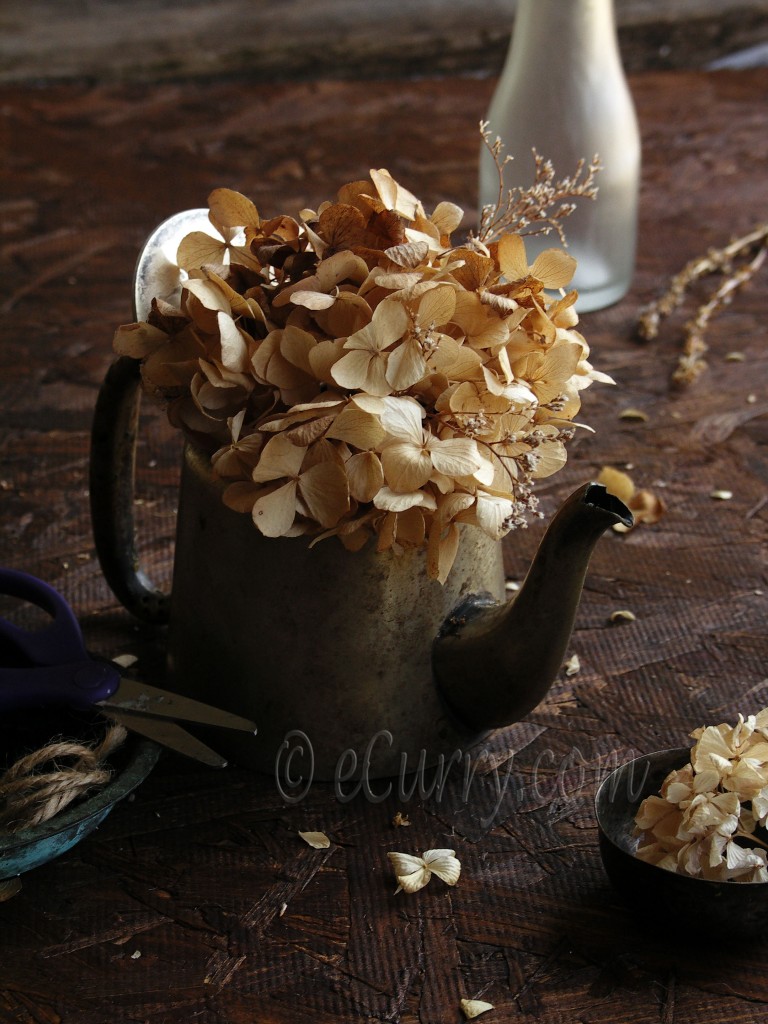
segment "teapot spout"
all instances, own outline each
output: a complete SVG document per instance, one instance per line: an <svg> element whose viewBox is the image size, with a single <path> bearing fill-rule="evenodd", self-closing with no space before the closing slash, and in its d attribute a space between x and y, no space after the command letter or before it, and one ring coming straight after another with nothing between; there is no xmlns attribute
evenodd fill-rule
<svg viewBox="0 0 768 1024"><path fill-rule="evenodd" d="M557 513L546 532L517 598L502 606L476 596L458 608L445 623L433 647L434 677L442 696L462 728L477 733L517 722L542 700L560 670L572 632L589 560L597 541L606 529L616 524L633 525L632 514L620 500L609 493L602 484L588 483L572 494Z"/></svg>

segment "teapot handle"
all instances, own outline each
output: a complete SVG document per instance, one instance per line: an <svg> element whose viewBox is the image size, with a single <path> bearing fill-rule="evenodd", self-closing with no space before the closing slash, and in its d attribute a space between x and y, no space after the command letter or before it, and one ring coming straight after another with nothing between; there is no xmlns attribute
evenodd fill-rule
<svg viewBox="0 0 768 1024"><path fill-rule="evenodd" d="M91 431L90 476L90 512L96 552L107 583L120 602L135 616L149 623L165 624L169 616L169 596L155 587L140 567L136 548L134 513L135 459L141 397L140 378L140 360L121 355L110 367L98 394Z"/></svg>

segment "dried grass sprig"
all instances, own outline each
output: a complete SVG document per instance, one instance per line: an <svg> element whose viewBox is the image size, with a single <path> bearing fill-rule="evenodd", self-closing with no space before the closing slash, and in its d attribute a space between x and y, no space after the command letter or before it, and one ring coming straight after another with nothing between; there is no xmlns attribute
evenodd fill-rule
<svg viewBox="0 0 768 1024"><path fill-rule="evenodd" d="M768 253L768 223L762 223L745 235L734 240L721 249L712 248L703 256L690 261L674 276L661 296L644 307L639 314L637 325L638 336L645 341L654 340L658 335L662 319L672 314L684 301L691 286L700 279L710 274L721 273L728 276L685 324L683 335L683 350L672 376L672 384L681 388L694 382L706 367L704 356L708 348L704 335L714 315L732 300L734 293L751 279L763 264ZM734 268L734 261L753 254L750 260Z"/></svg>
<svg viewBox="0 0 768 1024"><path fill-rule="evenodd" d="M480 121L480 131L483 143L493 160L498 173L498 194L496 202L485 206L481 212L477 241L487 244L508 232L530 235L545 234L554 229L561 245L567 245L562 222L575 211L574 199L581 198L594 200L599 192L595 180L601 168L599 156L595 155L589 163L584 159L580 159L573 175L557 180L552 163L532 149L535 167L533 184L526 188L521 187L505 188L503 168L514 159L510 154L503 154L504 146L500 137L492 138L487 121Z"/></svg>
<svg viewBox="0 0 768 1024"><path fill-rule="evenodd" d="M682 387L693 383L707 365L703 357L709 348L703 337L710 321L716 312L731 301L734 293L751 279L763 264L768 253L768 249L764 245L757 252L751 261L735 270L716 290L707 302L700 306L695 316L686 323L684 330L684 341L683 350L677 366L672 375L672 381L675 386Z"/></svg>

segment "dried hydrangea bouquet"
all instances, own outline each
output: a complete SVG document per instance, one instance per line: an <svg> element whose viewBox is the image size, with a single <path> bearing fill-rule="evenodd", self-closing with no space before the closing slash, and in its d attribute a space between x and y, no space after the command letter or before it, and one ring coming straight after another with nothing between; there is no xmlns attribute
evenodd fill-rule
<svg viewBox="0 0 768 1024"><path fill-rule="evenodd" d="M442 201L428 216L421 202L383 170L341 188L335 199L298 215L263 218L252 201L237 192L217 188L209 198L210 220L220 237L197 231L184 238L176 257L185 277L178 306L156 299L146 321L119 328L114 344L119 353L140 359L144 389L166 404L170 421L208 453L215 474L228 483L222 497L227 506L250 516L266 537L336 535L348 549L359 549L374 535L379 550L425 547L429 577L444 581L454 560L461 523L472 523L497 540L535 511L532 484L563 467L582 390L596 380L611 380L591 367L586 340L576 331L575 292L565 293L576 263L563 249L549 248L528 266L521 231L559 230L575 196L593 196L596 165L580 166L573 177L556 181L552 167L541 159L532 188L501 195L499 205L485 209L479 232L458 246L450 239L464 217L458 206ZM490 147L501 165L499 144Z"/></svg>

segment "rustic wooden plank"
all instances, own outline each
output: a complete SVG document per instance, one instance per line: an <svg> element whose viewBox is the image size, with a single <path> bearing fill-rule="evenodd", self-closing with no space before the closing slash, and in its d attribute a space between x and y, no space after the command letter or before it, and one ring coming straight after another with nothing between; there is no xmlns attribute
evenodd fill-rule
<svg viewBox="0 0 768 1024"><path fill-rule="evenodd" d="M688 392L670 391L684 310L653 344L639 344L631 333L638 308L688 259L746 229L763 213L767 72L650 74L632 78L645 144L639 268L629 297L617 307L583 317L595 363L618 378L619 388L593 388L585 398L585 417L598 431L574 446L568 467L539 490L547 517L567 492L604 465L631 465L634 480L663 494L669 509L658 526L604 539L593 562L571 650L582 662L523 723L488 738L467 788L460 772L427 800L394 791L384 800L341 802L331 784L318 785L300 804L286 805L274 781L233 767L218 775L167 755L144 786L89 839L63 858L25 877L22 892L0 907L0 1017L79 1024L161 1019L169 1024L269 1021L323 1024L380 1018L410 1024L460 1021L459 998L475 996L495 1003L494 1021L751 1021L768 1012L763 947L687 946L642 928L612 892L599 861L590 796L609 768L636 752L684 742L690 727L768 704L764 602L766 534L764 275L742 291L710 328L709 369ZM301 209L373 166L386 166L428 203L453 198L474 218L476 127L494 83L476 78L368 83L329 81L264 86L231 82L0 88L8 145L0 162L0 188L7 213L0 247L6 311L0 323L0 562L30 569L62 588L81 614L90 646L105 653L138 653L143 668L161 672L163 631L137 627L116 606L95 563L87 515L88 430L96 389L109 362L111 330L130 317L130 280L136 252L148 230L171 211L202 204L211 187L229 184L253 195L263 212ZM139 466L143 554L160 579L170 571L179 441L148 408ZM387 850L418 852L434 846L455 847L464 869L455 890L435 881L417 896L395 895ZM509 576L521 580L542 527L537 524L509 539L505 553ZM303 848L298 829L323 829L332 839L331 854ZM711 416L756 409L723 437ZM648 421L631 423L618 418L626 406L643 407ZM636 622L612 626L610 611L631 607ZM709 492L726 481L735 497L714 503ZM412 824L392 826L399 810ZM736 347L746 360L725 361Z"/></svg>

